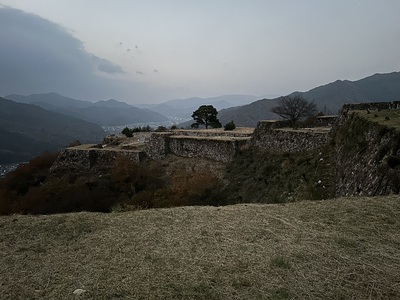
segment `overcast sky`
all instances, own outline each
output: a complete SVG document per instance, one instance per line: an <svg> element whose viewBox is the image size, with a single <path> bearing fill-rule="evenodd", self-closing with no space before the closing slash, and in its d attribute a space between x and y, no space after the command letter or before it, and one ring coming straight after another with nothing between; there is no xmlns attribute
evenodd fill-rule
<svg viewBox="0 0 400 300"><path fill-rule="evenodd" d="M400 71L400 0L392 0L161 0L0 0L0 97L12 93L24 94L54 92L83 100L96 100L113 98L132 103L151 103L186 97L209 97L227 94L285 95L297 90L304 91L340 79L356 80L378 73Z"/></svg>

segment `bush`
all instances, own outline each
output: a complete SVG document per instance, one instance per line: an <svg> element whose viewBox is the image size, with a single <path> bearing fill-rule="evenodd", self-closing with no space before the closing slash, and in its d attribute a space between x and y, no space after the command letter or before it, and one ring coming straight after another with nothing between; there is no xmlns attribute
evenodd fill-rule
<svg viewBox="0 0 400 300"><path fill-rule="evenodd" d="M232 121L231 121L225 125L224 128L225 131L230 131L235 129L236 127L235 123Z"/></svg>
<svg viewBox="0 0 400 300"><path fill-rule="evenodd" d="M164 126L160 126L162 125L158 126L158 128L154 131L159 132L166 132L167 130L168 129Z"/></svg>
<svg viewBox="0 0 400 300"><path fill-rule="evenodd" d="M133 135L133 131L127 127L125 127L122 131L121 133L125 135L127 137L132 137Z"/></svg>
<svg viewBox="0 0 400 300"><path fill-rule="evenodd" d="M15 191L18 195L23 195L28 192L30 187L40 185L45 179L47 175L48 171L53 164L59 153L52 153L46 152L33 159L26 164L23 164L17 167L17 169L7 175L0 183L0 188L2 189Z"/></svg>
<svg viewBox="0 0 400 300"><path fill-rule="evenodd" d="M73 141L70 143L69 143L68 147L73 147L81 145L81 142L79 140L75 140Z"/></svg>
<svg viewBox="0 0 400 300"><path fill-rule="evenodd" d="M223 202L223 197L220 192L223 185L222 181L213 173L208 170L203 169L203 170L180 172L172 175L170 183L166 188L158 190L155 194L154 205L156 207L169 207L193 205L216 205L221 202Z"/></svg>

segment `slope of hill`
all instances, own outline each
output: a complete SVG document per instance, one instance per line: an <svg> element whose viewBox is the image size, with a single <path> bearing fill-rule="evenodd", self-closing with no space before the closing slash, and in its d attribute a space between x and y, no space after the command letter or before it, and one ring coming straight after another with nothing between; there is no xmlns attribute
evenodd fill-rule
<svg viewBox="0 0 400 300"><path fill-rule="evenodd" d="M84 143L96 143L101 141L105 134L103 129L95 124L53 112L48 111L40 107L34 105L17 103L13 101L0 98L0 111L1 115L0 122L0 163L22 161L30 159L44 151L53 151L66 146L71 142L77 139Z"/></svg>
<svg viewBox="0 0 400 300"><path fill-rule="evenodd" d="M376 74L366 78L357 81L339 80L310 90L306 92L295 92L289 95L299 94L317 104L320 111L329 114L335 114L346 103L351 103L374 102L380 101L384 102L400 100L400 71L387 74ZM220 111L218 117L223 124L232 120L240 126L255 126L259 120L266 119L276 119L280 118L269 111L276 104L277 98L273 99L263 99L241 107L236 107Z"/></svg>
<svg viewBox="0 0 400 300"><path fill-rule="evenodd" d="M0 244L0 272L8 276L2 276L0 290L3 299L208 299L396 299L400 294L398 271L400 267L400 239L399 226L400 202L398 196L369 198L352 198L311 202L307 201L280 205L258 205L252 204L221 207L183 207L172 209L141 210L123 213L76 213L40 216L18 215L0 217L2 236Z"/></svg>
<svg viewBox="0 0 400 300"><path fill-rule="evenodd" d="M103 126L118 126L139 123L162 122L168 121L168 118L156 112L145 109L141 109L123 102L112 99L106 101L102 100L94 103L87 101L83 101L61 96L55 93L51 93L47 94L36 94L28 96L15 95L11 95L4 97L17 102L34 104L48 110L77 118Z"/></svg>

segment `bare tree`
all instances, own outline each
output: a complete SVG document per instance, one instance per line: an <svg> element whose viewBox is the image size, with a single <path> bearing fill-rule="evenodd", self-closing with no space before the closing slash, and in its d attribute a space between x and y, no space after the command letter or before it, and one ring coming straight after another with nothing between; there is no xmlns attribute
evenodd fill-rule
<svg viewBox="0 0 400 300"><path fill-rule="evenodd" d="M314 103L307 100L300 96L284 96L279 98L277 106L273 107L271 111L284 119L289 120L294 127L297 121L311 117L315 116L317 113L317 107Z"/></svg>

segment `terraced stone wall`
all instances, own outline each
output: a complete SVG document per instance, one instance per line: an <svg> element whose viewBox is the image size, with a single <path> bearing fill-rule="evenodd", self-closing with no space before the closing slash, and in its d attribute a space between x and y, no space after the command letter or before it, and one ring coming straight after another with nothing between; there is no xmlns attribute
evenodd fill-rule
<svg viewBox="0 0 400 300"><path fill-rule="evenodd" d="M124 155L128 157L132 160L136 162L142 161L145 155L144 152L138 151L115 150L93 149L81 149L77 147L70 147L62 150L59 155L55 162L51 168L51 172L52 171L67 169L69 170L74 169L78 171L85 171L93 169L100 169L110 167L118 155Z"/></svg>

